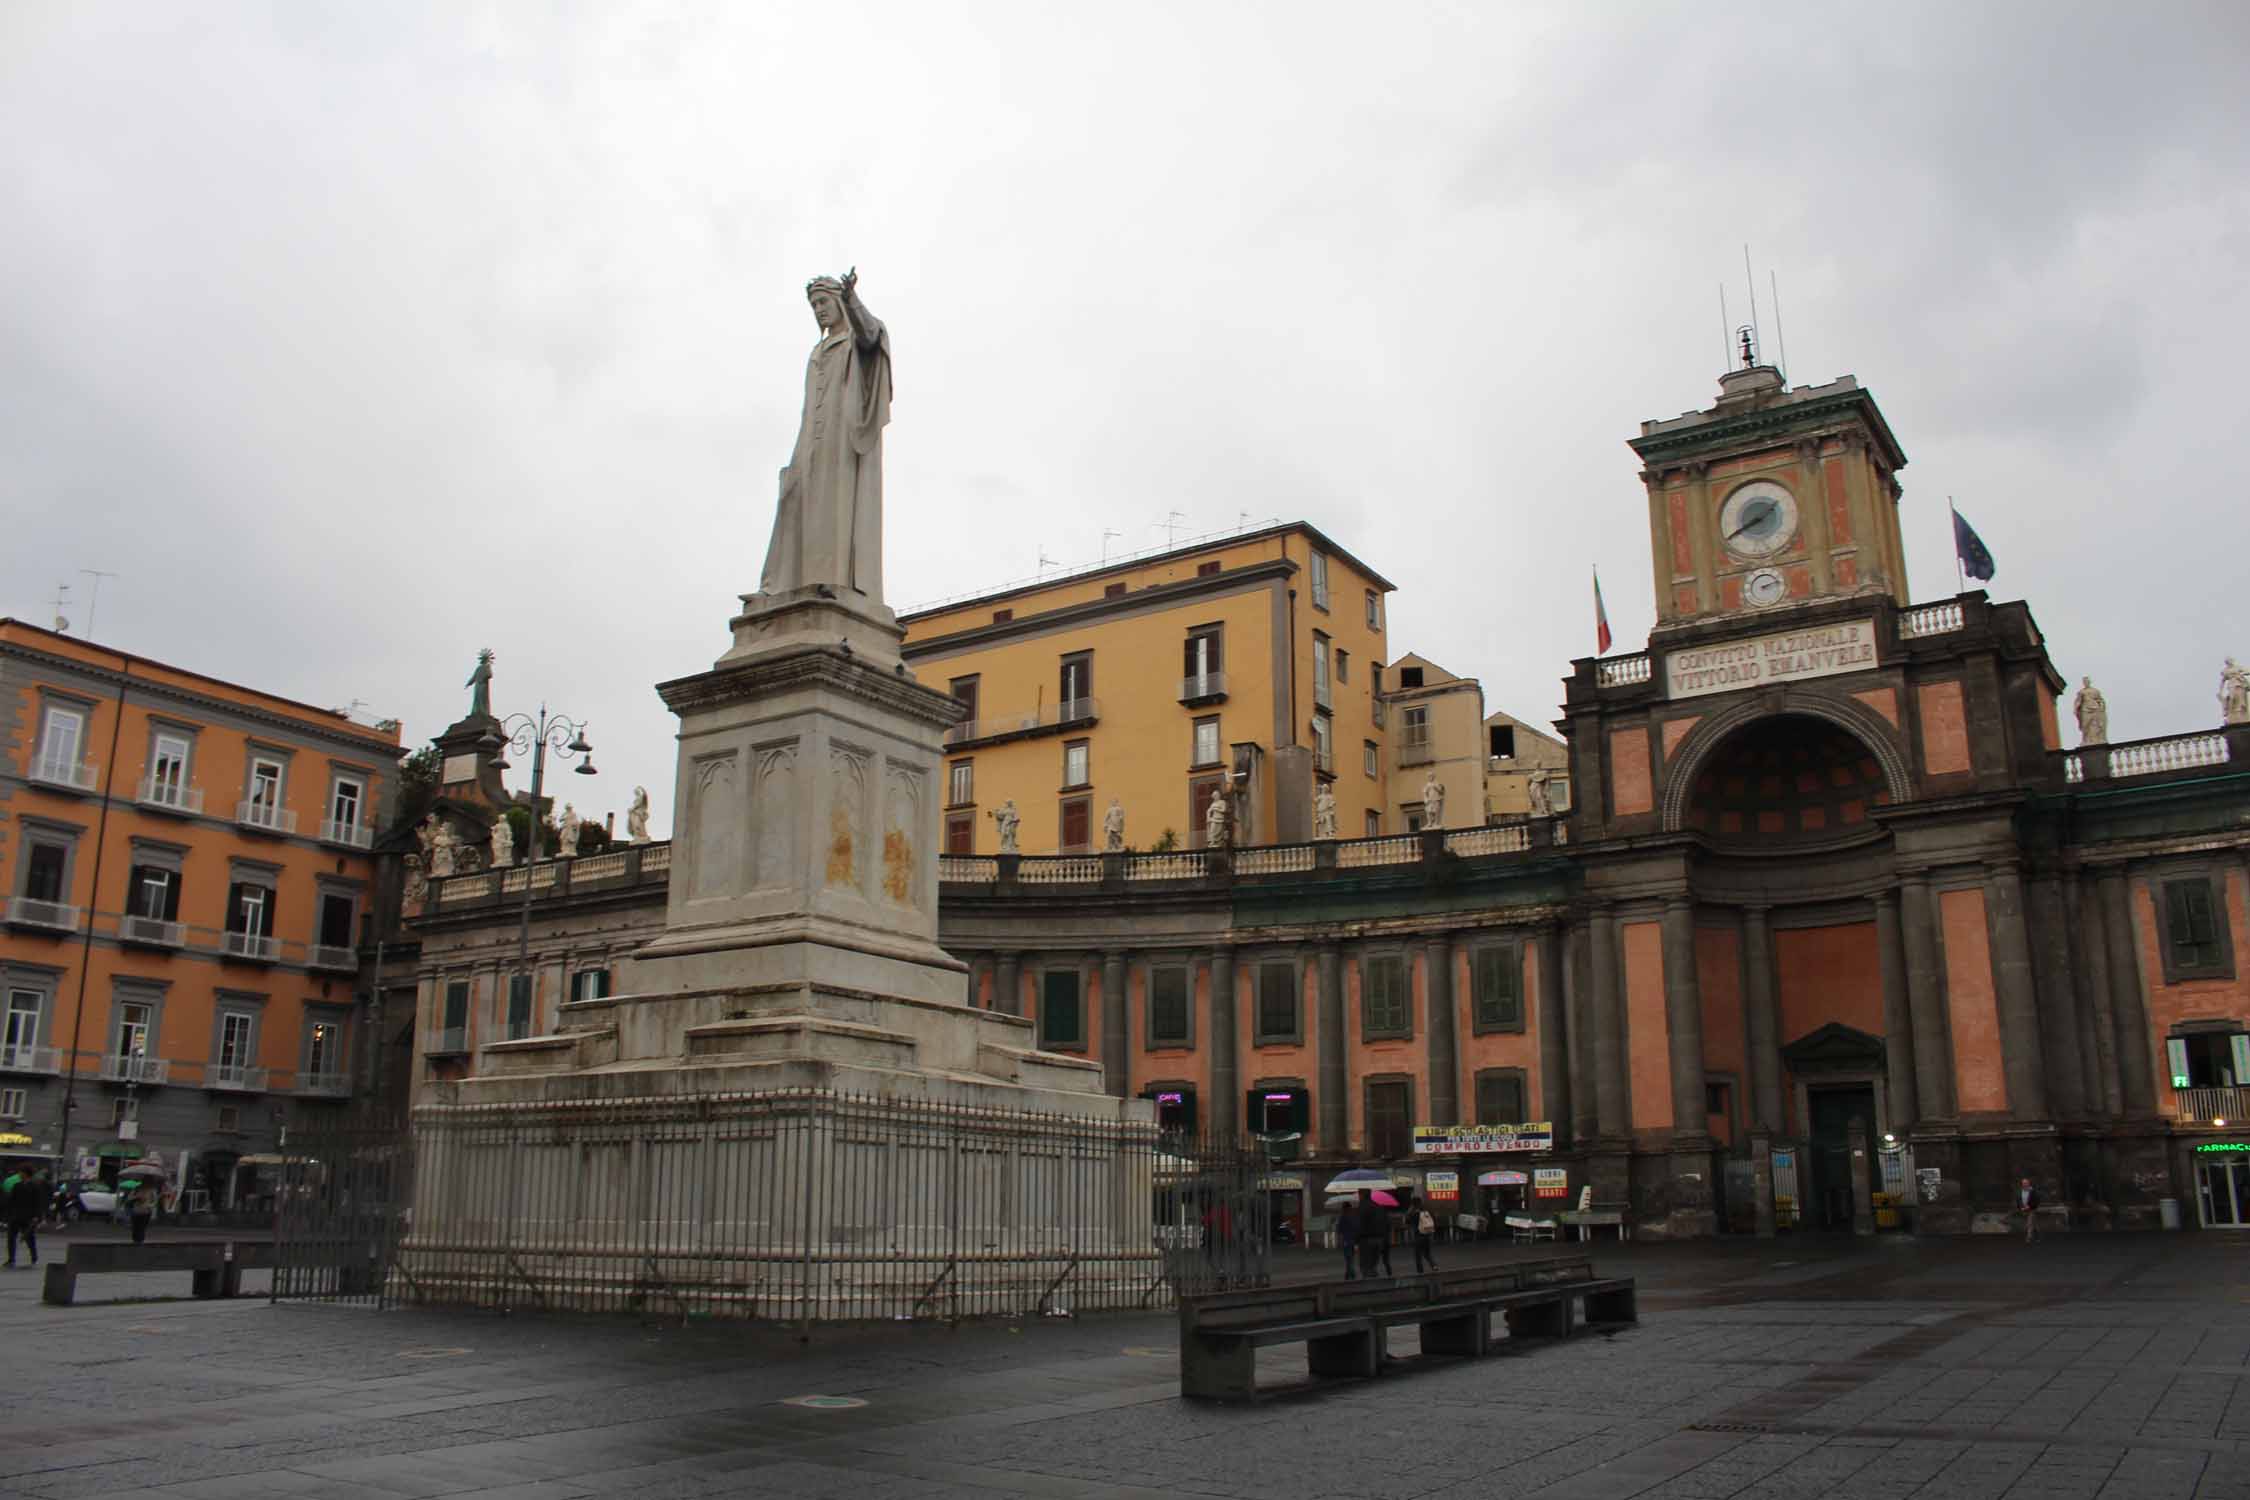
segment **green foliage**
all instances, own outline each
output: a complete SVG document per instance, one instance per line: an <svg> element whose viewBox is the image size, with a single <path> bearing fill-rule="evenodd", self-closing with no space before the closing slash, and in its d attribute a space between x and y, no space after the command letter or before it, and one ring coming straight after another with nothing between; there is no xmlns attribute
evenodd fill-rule
<svg viewBox="0 0 2250 1500"><path fill-rule="evenodd" d="M436 745L425 745L420 749L401 757L398 763L397 793L392 827L411 827L419 823L433 805L438 794L442 757Z"/></svg>
<svg viewBox="0 0 2250 1500"><path fill-rule="evenodd" d="M1177 833L1168 826L1150 847L1150 852L1155 854L1175 852L1179 848Z"/></svg>

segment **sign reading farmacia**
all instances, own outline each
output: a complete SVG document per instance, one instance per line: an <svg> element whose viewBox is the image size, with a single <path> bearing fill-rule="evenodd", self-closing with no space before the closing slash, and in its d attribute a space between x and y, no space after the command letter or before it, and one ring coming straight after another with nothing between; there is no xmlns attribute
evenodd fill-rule
<svg viewBox="0 0 2250 1500"><path fill-rule="evenodd" d="M1668 696L1677 699L1771 683L1809 679L1869 669L1876 664L1874 621L1863 619L1671 652L1666 659Z"/></svg>

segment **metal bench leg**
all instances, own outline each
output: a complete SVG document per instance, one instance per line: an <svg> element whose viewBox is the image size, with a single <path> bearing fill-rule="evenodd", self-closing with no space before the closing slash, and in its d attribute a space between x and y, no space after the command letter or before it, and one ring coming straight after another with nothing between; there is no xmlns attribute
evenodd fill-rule
<svg viewBox="0 0 2250 1500"><path fill-rule="evenodd" d="M1255 1395L1255 1347L1242 1339L1205 1339L1191 1336L1183 1340L1181 1348L1181 1396L1221 1400L1247 1400Z"/></svg>
<svg viewBox="0 0 2250 1500"><path fill-rule="evenodd" d="M51 1260L46 1267L42 1296L43 1302L49 1305L68 1306L73 1304L77 1277L62 1260Z"/></svg>
<svg viewBox="0 0 2250 1500"><path fill-rule="evenodd" d="M1308 1340L1308 1360L1311 1373L1318 1376L1358 1377L1370 1378L1376 1375L1379 1368L1381 1331L1357 1331Z"/></svg>

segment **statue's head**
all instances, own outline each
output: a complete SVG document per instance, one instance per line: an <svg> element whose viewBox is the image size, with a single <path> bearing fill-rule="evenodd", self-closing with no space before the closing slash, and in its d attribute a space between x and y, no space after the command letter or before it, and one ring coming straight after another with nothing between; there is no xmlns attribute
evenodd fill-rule
<svg viewBox="0 0 2250 1500"><path fill-rule="evenodd" d="M2092 687L2090 675L2082 676L2082 689L2087 689Z"/></svg>
<svg viewBox="0 0 2250 1500"><path fill-rule="evenodd" d="M807 283L806 292L818 324L823 332L833 332L845 325L843 302L844 289L841 282L834 277L819 276Z"/></svg>

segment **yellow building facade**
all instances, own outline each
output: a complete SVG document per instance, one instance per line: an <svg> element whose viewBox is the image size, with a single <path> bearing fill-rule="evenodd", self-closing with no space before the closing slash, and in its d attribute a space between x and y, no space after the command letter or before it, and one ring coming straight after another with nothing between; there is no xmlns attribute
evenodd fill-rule
<svg viewBox="0 0 2250 1500"><path fill-rule="evenodd" d="M1040 584L999 591L903 614L905 661L921 681L962 701L966 717L947 734L945 845L949 854L989 854L999 849L998 811L1012 804L1022 854L1092 852L1102 848L1111 803L1121 808L1127 847L1201 847L1211 799L1226 792L1234 843L1295 842L1313 837L1316 788L1325 783L1336 798L1338 834L1353 837L1384 812L1386 757L1379 699L1389 583L1310 525L1292 522L1206 541Z"/></svg>

